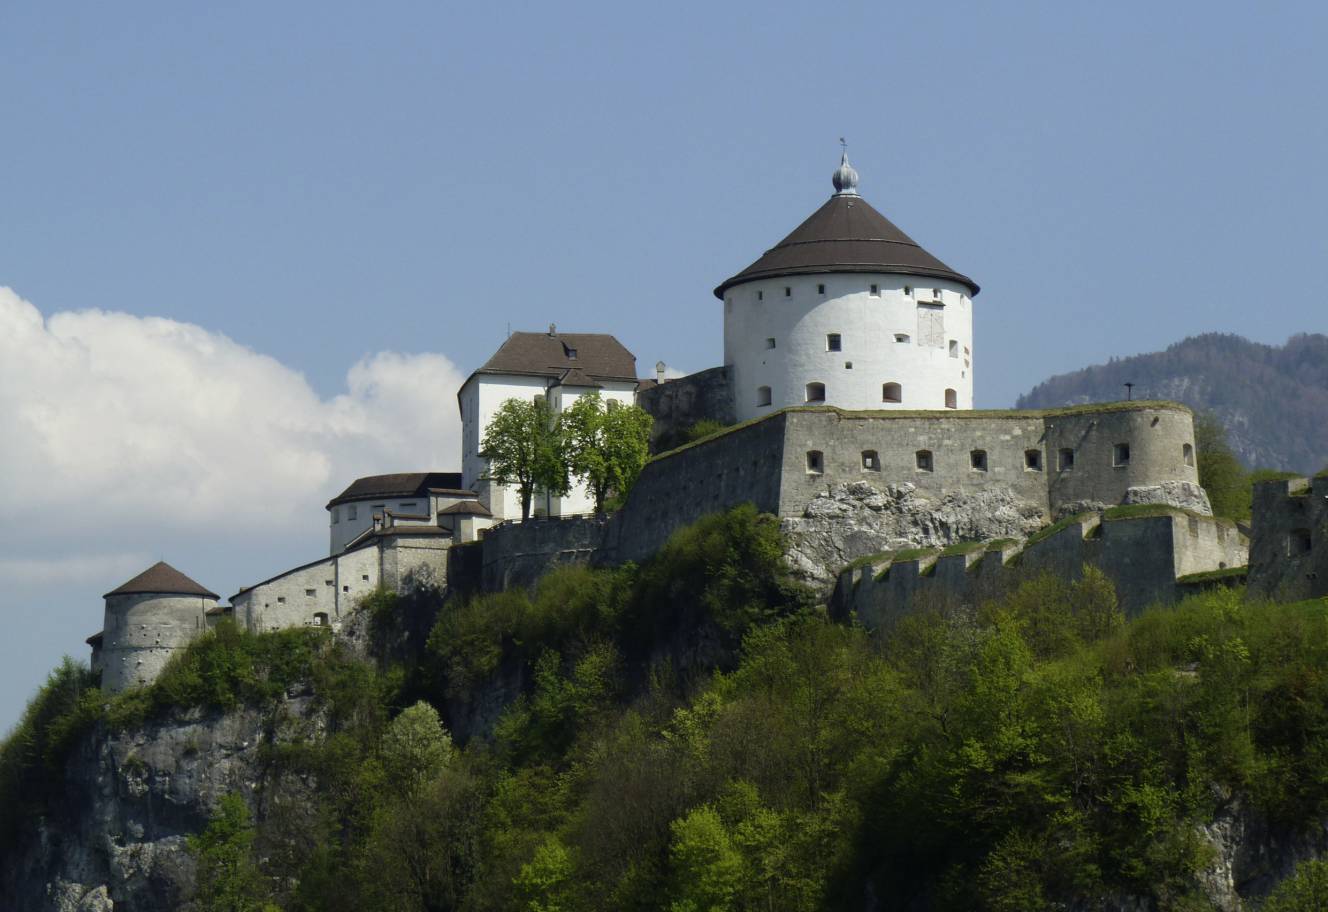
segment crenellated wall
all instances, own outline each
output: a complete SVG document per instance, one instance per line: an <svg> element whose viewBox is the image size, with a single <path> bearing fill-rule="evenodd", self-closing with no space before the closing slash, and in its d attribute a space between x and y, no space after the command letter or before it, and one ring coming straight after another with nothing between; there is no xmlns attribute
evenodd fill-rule
<svg viewBox="0 0 1328 912"><path fill-rule="evenodd" d="M1115 586L1121 608L1129 615L1136 615L1152 604L1173 602L1178 596L1177 580L1186 574L1244 566L1249 553L1233 521L1159 507L1145 515L1084 514L1068 521L1056 532L1021 548L1013 544L993 544L990 548L950 554L937 552L895 560L889 554L842 571L831 600L832 612L844 618L854 613L869 629L889 624L927 600L973 604L998 596L1039 573L1048 572L1062 579L1079 579L1086 564L1099 568Z"/></svg>

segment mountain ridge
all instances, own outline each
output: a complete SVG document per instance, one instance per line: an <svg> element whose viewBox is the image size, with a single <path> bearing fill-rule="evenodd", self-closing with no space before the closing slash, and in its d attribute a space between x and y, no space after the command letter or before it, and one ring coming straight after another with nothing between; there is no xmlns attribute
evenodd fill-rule
<svg viewBox="0 0 1328 912"><path fill-rule="evenodd" d="M1048 378L1018 398L1016 408L1045 408L1119 399L1125 383L1132 382L1134 398L1176 400L1198 411L1212 411L1225 425L1232 449L1247 467L1284 469L1308 474L1323 469L1328 461L1328 334L1295 333L1282 347L1258 343L1233 334L1207 333L1185 338L1160 351L1119 358Z"/></svg>

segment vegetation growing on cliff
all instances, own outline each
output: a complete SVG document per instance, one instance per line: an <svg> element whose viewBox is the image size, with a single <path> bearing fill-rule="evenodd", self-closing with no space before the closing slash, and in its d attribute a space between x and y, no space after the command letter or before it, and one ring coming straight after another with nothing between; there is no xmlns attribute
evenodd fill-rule
<svg viewBox="0 0 1328 912"><path fill-rule="evenodd" d="M1215 590L1125 623L1107 580L1091 572L1076 584L1038 576L1007 597L972 610L934 608L909 617L877 635L827 619L785 575L774 521L741 509L685 530L653 562L615 570L561 569L528 594L510 592L444 608L426 654L409 675L347 662L317 689L334 693L326 736L271 750L269 786L283 777L319 784L308 806L263 805L250 857L261 873L262 900L285 910L732 910L834 910L861 907L1004 910L1058 909L1071 900L1126 894L1150 897L1158 910L1202 909L1194 874L1211 860L1198 829L1237 797L1282 834L1308 829L1328 811L1328 604L1246 605L1239 590ZM439 719L449 707L485 699L515 684L518 692L488 736L454 748ZM264 650L239 633L211 640L209 667L228 668ZM1319 888L1309 867L1285 902ZM50 731L59 711L41 710L32 731ZM65 674L60 707L76 706ZM240 686L248 699L267 700L268 690Z"/></svg>

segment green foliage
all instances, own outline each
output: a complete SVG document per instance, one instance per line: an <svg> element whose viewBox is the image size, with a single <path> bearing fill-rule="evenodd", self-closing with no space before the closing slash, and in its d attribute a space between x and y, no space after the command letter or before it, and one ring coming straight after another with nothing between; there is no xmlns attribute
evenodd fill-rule
<svg viewBox="0 0 1328 912"><path fill-rule="evenodd" d="M222 798L207 827L202 833L188 837L187 846L197 865L194 905L200 912L260 912L277 908L263 901L266 893L262 874L253 857L253 849L256 833L248 807L239 795L232 793Z"/></svg>
<svg viewBox="0 0 1328 912"><path fill-rule="evenodd" d="M66 656L30 701L21 719L0 745L0 850L10 845L24 825L32 821L64 793L63 768L71 747L101 716L101 695L96 686L96 678L84 664Z"/></svg>
<svg viewBox="0 0 1328 912"><path fill-rule="evenodd" d="M1214 515L1235 520L1243 520L1249 518L1252 500L1250 478L1229 445L1225 428L1217 416L1208 412L1196 414L1194 421L1195 441L1199 482L1208 494Z"/></svg>
<svg viewBox="0 0 1328 912"><path fill-rule="evenodd" d="M382 740L381 763L390 783L404 795L409 796L436 778L449 764L453 755L452 740L444 728L437 710L429 704L421 701L406 709L389 724Z"/></svg>
<svg viewBox="0 0 1328 912"><path fill-rule="evenodd" d="M521 502L523 520L529 518L533 494L537 489L555 495L565 494L570 488L565 440L543 396L531 401L513 398L503 402L484 431L481 452L489 461L486 478L498 484L517 487Z"/></svg>
<svg viewBox="0 0 1328 912"><path fill-rule="evenodd" d="M1283 882L1276 888L1261 908L1261 912L1319 912L1328 907L1328 862L1317 860L1309 860L1298 865L1294 875Z"/></svg>
<svg viewBox="0 0 1328 912"><path fill-rule="evenodd" d="M683 435L683 443L688 444L696 442L724 431L728 426L718 421L711 419L704 419L694 423L687 428Z"/></svg>
<svg viewBox="0 0 1328 912"><path fill-rule="evenodd" d="M180 708L196 707L224 711L243 705L263 705L281 697L292 684L312 679L317 664L345 647L333 646L328 630L319 628L290 629L257 635L240 629L232 622L226 621L191 642L187 648L173 655L151 686L125 691L110 703L108 720L114 727L127 727Z"/></svg>
<svg viewBox="0 0 1328 912"><path fill-rule="evenodd" d="M593 497L595 513L602 513L609 493L622 497L630 490L647 459L653 417L636 405L625 406L615 402L606 403L597 392L580 397L558 418L566 443L567 460L571 474L584 479Z"/></svg>
<svg viewBox="0 0 1328 912"><path fill-rule="evenodd" d="M791 578L783 559L783 543L777 519L747 504L705 518L672 534L664 547L641 567L624 614L624 631L634 652L665 638L680 625L690 628L709 618L735 644L748 628L806 608L813 601L809 593Z"/></svg>

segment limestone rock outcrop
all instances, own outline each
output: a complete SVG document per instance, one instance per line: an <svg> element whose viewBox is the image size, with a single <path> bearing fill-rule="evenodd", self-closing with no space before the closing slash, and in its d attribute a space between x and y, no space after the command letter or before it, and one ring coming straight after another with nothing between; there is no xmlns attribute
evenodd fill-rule
<svg viewBox="0 0 1328 912"><path fill-rule="evenodd" d="M26 840L21 849L0 860L0 894L16 902L12 908L59 912L103 912L128 908L140 912L171 912L188 907L194 881L194 864L186 846L186 835L203 830L217 802L227 793L239 792L256 808L275 800L299 806L304 784L286 776L274 783L262 747L322 735L324 723L309 694L290 694L273 714L243 708L224 714L194 712L117 732L101 726L81 738L81 746L70 757L65 772L65 800L55 813L39 822L36 838Z"/></svg>
<svg viewBox="0 0 1328 912"><path fill-rule="evenodd" d="M1211 505L1204 489L1198 484L1186 481L1166 481L1153 485L1129 487L1124 500L1124 504L1164 504L1208 516L1212 515Z"/></svg>
<svg viewBox="0 0 1328 912"><path fill-rule="evenodd" d="M921 494L912 483L890 484L878 488L864 481L834 485L807 504L801 517L783 519L781 526L788 539L788 562L797 575L821 590L833 586L837 570L857 558L888 550L947 545L960 541L1026 537L1046 523L1040 506L1018 499L1010 488L990 488L972 494L953 493L934 500Z"/></svg>

